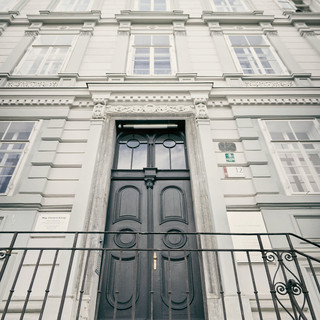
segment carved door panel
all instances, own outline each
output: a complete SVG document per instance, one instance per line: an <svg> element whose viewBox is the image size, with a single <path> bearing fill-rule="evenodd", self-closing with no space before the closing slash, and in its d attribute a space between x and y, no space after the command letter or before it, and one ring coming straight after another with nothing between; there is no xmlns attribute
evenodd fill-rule
<svg viewBox="0 0 320 320"><path fill-rule="evenodd" d="M185 153L184 132L163 130L158 131L142 130L138 133L127 131L119 133L110 193L106 227L107 232L121 232L105 236L104 246L111 249L107 254L102 272L102 289L98 316L98 320L115 319L169 319L170 315L174 319L204 319L200 271L198 253L190 250L197 249L197 240L195 235L186 235L185 232L195 232L189 174ZM129 232L142 232L138 235Z"/></svg>

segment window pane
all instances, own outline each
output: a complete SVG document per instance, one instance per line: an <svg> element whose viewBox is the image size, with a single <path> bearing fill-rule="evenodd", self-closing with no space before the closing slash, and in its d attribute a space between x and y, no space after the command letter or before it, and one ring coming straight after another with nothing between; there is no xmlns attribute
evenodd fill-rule
<svg viewBox="0 0 320 320"><path fill-rule="evenodd" d="M148 48L136 48L135 51L134 70L133 69L134 74L149 74L150 72L150 49Z"/></svg>
<svg viewBox="0 0 320 320"><path fill-rule="evenodd" d="M170 44L169 40L169 36L153 36L153 45L158 46L163 46L161 45L168 46Z"/></svg>
<svg viewBox="0 0 320 320"><path fill-rule="evenodd" d="M9 125L9 122L0 122L0 139L3 139L3 136Z"/></svg>
<svg viewBox="0 0 320 320"><path fill-rule="evenodd" d="M33 128L34 124L34 122L12 122L4 138L6 140L28 140L31 132Z"/></svg>
<svg viewBox="0 0 320 320"><path fill-rule="evenodd" d="M272 140L295 140L294 135L291 128L290 129L289 122L287 121L266 121L266 124L269 132L271 136Z"/></svg>
<svg viewBox="0 0 320 320"><path fill-rule="evenodd" d="M263 46L267 45L263 37L259 35L256 35L252 36L246 36L247 39L251 46Z"/></svg>
<svg viewBox="0 0 320 320"><path fill-rule="evenodd" d="M138 36L139 35L135 36L134 40L134 44L137 45L146 46L150 46L151 44L151 36L140 35Z"/></svg>
<svg viewBox="0 0 320 320"><path fill-rule="evenodd" d="M229 0L230 10L230 11L235 12L241 12L245 11L245 9L241 1L239 0Z"/></svg>
<svg viewBox="0 0 320 320"><path fill-rule="evenodd" d="M249 45L245 36L229 36L229 38L233 46L245 46Z"/></svg>
<svg viewBox="0 0 320 320"><path fill-rule="evenodd" d="M290 122L297 139L302 140L316 140L320 139L320 134L318 130L316 128L313 122L313 121L308 120L306 121L292 121Z"/></svg>
<svg viewBox="0 0 320 320"><path fill-rule="evenodd" d="M167 48L155 48L154 59L154 73L157 74L169 74L171 73L170 56L169 49Z"/></svg>
<svg viewBox="0 0 320 320"><path fill-rule="evenodd" d="M151 0L139 0L139 3L138 10L145 11L150 11L151 9Z"/></svg>
<svg viewBox="0 0 320 320"><path fill-rule="evenodd" d="M184 144L176 144L176 146L175 147L171 149L171 157L172 169L186 169L185 153Z"/></svg>
<svg viewBox="0 0 320 320"><path fill-rule="evenodd" d="M156 167L160 169L170 169L170 164L169 149L163 146L163 144L156 144Z"/></svg>
<svg viewBox="0 0 320 320"><path fill-rule="evenodd" d="M264 69L265 73L270 74L281 73L281 68L278 62L277 61L269 48L254 48L255 51Z"/></svg>
<svg viewBox="0 0 320 320"><path fill-rule="evenodd" d="M4 193L6 190L10 181L11 177L12 176L0 176L0 193Z"/></svg>
<svg viewBox="0 0 320 320"><path fill-rule="evenodd" d="M145 167L147 167L147 144L140 144L139 147L133 149L133 154L132 169L142 169Z"/></svg>
<svg viewBox="0 0 320 320"><path fill-rule="evenodd" d="M120 169L130 169L131 165L132 149L127 147L127 145L125 144L120 144L119 147L118 155L118 159L117 168Z"/></svg>
<svg viewBox="0 0 320 320"><path fill-rule="evenodd" d="M157 11L165 11L166 9L166 0L154 0L154 10Z"/></svg>

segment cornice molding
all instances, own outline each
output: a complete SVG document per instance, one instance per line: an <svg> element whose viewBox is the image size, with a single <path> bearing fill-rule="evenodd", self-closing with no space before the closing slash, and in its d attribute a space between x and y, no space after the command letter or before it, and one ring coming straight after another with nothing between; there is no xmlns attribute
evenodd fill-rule
<svg viewBox="0 0 320 320"><path fill-rule="evenodd" d="M300 22L304 23L308 25L313 24L320 24L320 13L311 12L305 13L307 12L296 12L288 14L288 18L291 23L293 24L299 22Z"/></svg>
<svg viewBox="0 0 320 320"><path fill-rule="evenodd" d="M22 97L18 98L6 98L0 99L0 106L52 106L56 105L61 106L61 105L65 106L69 106L73 104L74 98L74 97L67 98L63 97L59 97L51 98L53 97L41 98L29 98Z"/></svg>
<svg viewBox="0 0 320 320"><path fill-rule="evenodd" d="M82 23L86 21L98 21L101 17L101 12L96 10L89 12L56 12L44 11L40 11L40 14L34 15L27 15L27 19L28 19L30 23L36 22L40 22L48 24L53 24L57 23L61 24L76 23Z"/></svg>
<svg viewBox="0 0 320 320"><path fill-rule="evenodd" d="M222 12L204 11L202 15L202 19L207 23L212 22L217 22L225 24L235 24L239 23L244 24L258 24L261 22L267 22L271 23L275 20L273 15L264 15L262 11L244 12L239 13L237 12L231 13L233 12Z"/></svg>
<svg viewBox="0 0 320 320"><path fill-rule="evenodd" d="M116 14L115 17L118 22L126 21L130 21L132 23L150 23L154 24L159 23L172 23L175 21L182 21L186 22L189 18L189 14L183 14L183 11L177 10L170 12L155 12L157 11L150 12L140 11L122 10L120 14Z"/></svg>
<svg viewBox="0 0 320 320"><path fill-rule="evenodd" d="M14 19L14 15L10 13L0 13L0 22L2 22L11 23Z"/></svg>
<svg viewBox="0 0 320 320"><path fill-rule="evenodd" d="M230 106L237 105L320 105L320 98L302 98L304 97L298 98L300 97L294 98L285 98L281 97L277 98L269 97L256 97L248 98L228 97L227 99L228 103Z"/></svg>

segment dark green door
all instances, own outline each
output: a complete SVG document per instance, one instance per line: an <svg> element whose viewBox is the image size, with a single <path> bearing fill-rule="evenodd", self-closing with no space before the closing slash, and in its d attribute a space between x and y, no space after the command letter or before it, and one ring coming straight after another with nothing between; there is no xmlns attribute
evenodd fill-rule
<svg viewBox="0 0 320 320"><path fill-rule="evenodd" d="M202 292L198 253L192 250L197 248L197 240L195 235L187 235L183 233L195 232L189 172L187 162L183 129L137 130L119 130L109 201L106 231L123 233L109 234L105 237L104 246L112 249L107 255L102 277L102 290L97 319L170 319L204 319ZM135 234L129 232L140 232Z"/></svg>

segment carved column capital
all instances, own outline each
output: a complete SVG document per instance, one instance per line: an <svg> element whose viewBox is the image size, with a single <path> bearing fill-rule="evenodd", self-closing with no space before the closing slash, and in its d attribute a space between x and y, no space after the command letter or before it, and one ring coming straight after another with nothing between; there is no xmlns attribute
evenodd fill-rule
<svg viewBox="0 0 320 320"><path fill-rule="evenodd" d="M195 98L194 100L194 104L196 111L196 118L199 119L207 119L209 118L208 114L207 105L207 98Z"/></svg>

